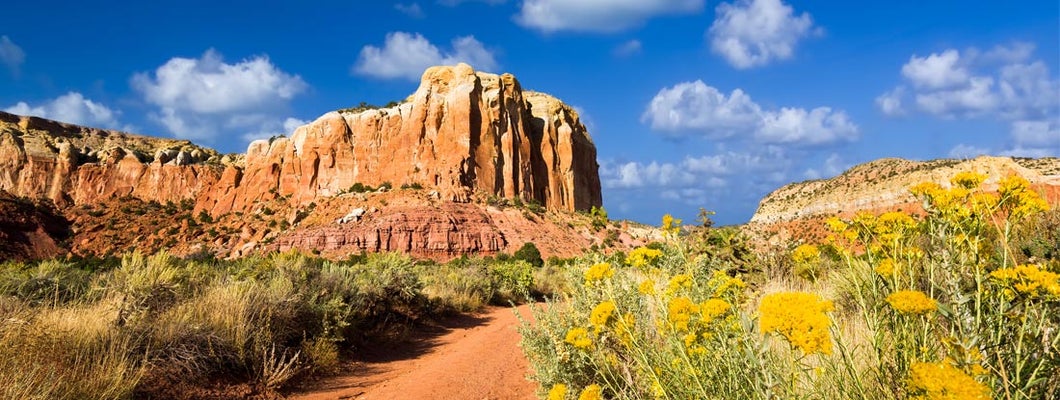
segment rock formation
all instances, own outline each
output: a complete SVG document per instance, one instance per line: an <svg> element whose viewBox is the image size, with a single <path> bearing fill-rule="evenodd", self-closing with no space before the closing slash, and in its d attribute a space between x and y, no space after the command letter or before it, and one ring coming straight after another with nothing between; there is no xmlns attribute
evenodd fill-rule
<svg viewBox="0 0 1060 400"><path fill-rule="evenodd" d="M356 184L424 187L433 201L464 203L482 198L516 198L555 211L587 210L602 203L595 147L576 111L550 95L524 90L514 76L483 73L462 65L428 68L413 96L392 107L352 109L329 112L285 137L252 142L245 155L223 155L182 140L154 138L79 126L0 112L0 190L22 197L50 199L62 209L77 205L83 215L92 205L121 203L121 199L186 206L180 228L166 229L183 234L207 233L194 222L234 215L256 215L259 222L244 222L229 228L255 232L239 239L219 237L210 242L221 251L241 250L256 241L281 238L275 245L300 248L388 250L454 255L470 252L496 252L509 245L487 214L462 207L423 207L403 213L385 212L389 219L368 219L379 226L358 225L301 227L315 233L278 232L296 221L295 214L327 202ZM75 243L105 243L107 223L96 216L71 219L91 222L95 239ZM271 219L274 212L292 216L282 225ZM126 238L134 242L142 236L163 240L149 232ZM160 206L146 203L141 208L152 211ZM247 227L267 220L274 225ZM260 218L267 208L270 218Z"/></svg>
<svg viewBox="0 0 1060 400"><path fill-rule="evenodd" d="M418 91L398 106L353 112L333 111L296 130L291 137L250 143L244 168L228 167L217 186L199 197L199 206L215 214L244 209L255 202L275 196L289 196L295 204L307 204L317 198L332 196L357 183L376 186L388 181L394 185L413 184L436 188L445 200L467 201L473 192L537 202L551 210L584 210L602 204L595 145L573 109L545 93L524 92L514 76L476 72L464 63L453 67L434 67L425 71Z"/></svg>

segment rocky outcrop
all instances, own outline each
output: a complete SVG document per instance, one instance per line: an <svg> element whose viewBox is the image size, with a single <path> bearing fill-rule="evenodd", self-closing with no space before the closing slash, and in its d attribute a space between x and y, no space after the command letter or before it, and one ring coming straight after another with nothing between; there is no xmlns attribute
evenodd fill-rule
<svg viewBox="0 0 1060 400"><path fill-rule="evenodd" d="M508 242L487 213L480 208L469 204L445 203L436 207L397 207L365 215L364 220L354 223L332 224L281 234L270 247L282 251L294 248L301 249L314 249L322 252L347 254L363 252L380 252L393 251L407 253L421 257L447 260L461 254L476 253L493 254L506 248Z"/></svg>
<svg viewBox="0 0 1060 400"><path fill-rule="evenodd" d="M988 190L996 189L999 179L1015 174L1024 177L1053 204L1060 202L1060 158L1026 159L982 156L974 159L964 160L945 159L920 162L894 158L887 158L856 166L836 177L824 180L814 180L786 185L763 198L750 224L769 224L787 222L801 219L839 215L852 215L859 211L875 211L901 209L919 209L919 202L909 191L910 186L923 182L935 182L946 187L950 186L950 178L960 171L973 171L989 175L983 186Z"/></svg>
<svg viewBox="0 0 1060 400"><path fill-rule="evenodd" d="M85 127L0 112L0 190L19 196L50 199L74 219L74 250L86 253L106 253L132 247L212 249L221 254L242 254L267 242L281 248L334 251L400 251L437 258L469 253L494 253L510 245L502 231L511 227L492 219L482 205L467 202L493 203L500 198L516 198L555 211L587 210L602 203L595 146L575 110L547 94L525 91L514 75L481 73L463 64L427 69L415 94L392 107L348 109L327 113L286 137L251 142L245 155L223 155L182 140L154 138ZM318 205L346 201L340 195L356 184L378 186L384 183L424 189L419 208L403 208L383 203L370 205L384 211L335 224L342 214L308 224L300 222ZM545 232L537 228L512 233L520 240L541 240L528 232ZM549 230L549 236L560 237L566 233ZM402 201L406 193L398 193L391 200ZM571 237L569 244L581 244L583 240ZM556 254L566 254L567 248L556 248Z"/></svg>
<svg viewBox="0 0 1060 400"><path fill-rule="evenodd" d="M331 112L296 130L290 138L256 141L248 147L244 168L231 167L223 173L218 186L199 197L199 206L215 214L244 209L255 202L286 195L296 204L306 204L320 197L333 196L356 183L376 186L388 181L394 185L415 184L436 189L446 201L468 201L474 192L538 202L551 210L585 210L602 203L595 147L574 109L543 93L524 92L514 76L477 72L465 64L449 67L432 67L424 73L419 89L402 104L391 107L350 112Z"/></svg>
<svg viewBox="0 0 1060 400"><path fill-rule="evenodd" d="M54 257L65 253L62 244L70 235L70 222L63 217L49 204L24 198L17 198L0 190L0 260L27 260Z"/></svg>
<svg viewBox="0 0 1060 400"><path fill-rule="evenodd" d="M0 112L0 189L17 196L50 199L58 205L93 203L106 198L128 196L163 202L190 199L214 186L221 176L220 159L216 151L196 146L187 141L147 137L62 123L34 117L18 116Z"/></svg>

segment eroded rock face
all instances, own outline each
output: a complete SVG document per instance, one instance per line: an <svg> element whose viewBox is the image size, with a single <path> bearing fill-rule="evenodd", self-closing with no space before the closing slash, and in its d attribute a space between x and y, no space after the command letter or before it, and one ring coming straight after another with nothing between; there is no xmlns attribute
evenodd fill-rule
<svg viewBox="0 0 1060 400"><path fill-rule="evenodd" d="M187 141L147 137L62 123L34 117L23 117L0 112L0 190L22 197L49 199L61 206L96 202L113 197L132 196L148 201L153 200L162 202L192 199L198 194L214 187L221 175L221 165L205 164L207 160L218 159L215 151L196 146ZM173 154L168 160L165 154Z"/></svg>
<svg viewBox="0 0 1060 400"><path fill-rule="evenodd" d="M472 205L456 203L445 203L437 207L398 207L367 215L359 223L334 224L290 232L279 236L270 248L282 251L293 249L315 249L322 252L347 254L363 252L401 252L428 258L447 260L461 254L474 253L492 254L504 249L507 243L503 235L489 215L481 209Z"/></svg>
<svg viewBox="0 0 1060 400"><path fill-rule="evenodd" d="M242 250L248 243L277 238L276 246L328 250L400 251L443 259L457 254L497 252L509 245L497 223L478 206L463 203L492 196L537 202L551 211L585 210L602 203L595 147L576 111L549 95L524 90L514 76L482 73L463 65L428 68L417 91L400 105L386 108L330 112L297 129L290 137L252 142L245 155L223 155L182 140L146 137L0 112L0 189L16 196L50 199L60 207L121 203L128 196L147 202L181 204L184 221L173 221L176 227L145 226L150 232L173 231L185 236L170 238L178 242L211 242L219 253ZM356 224L288 227L298 222L313 205L326 203L356 183L377 187L382 184L422 186L437 207L382 212ZM255 231L247 238L231 239L229 231L191 225L223 217L232 224ZM273 214L290 216L284 225L274 220ZM135 214L114 217L137 221ZM80 214L102 212L82 207ZM93 229L107 224L93 219ZM123 243L137 245L135 235ZM93 232L103 241L108 233Z"/></svg>
<svg viewBox="0 0 1060 400"><path fill-rule="evenodd" d="M241 179L226 180L200 198L199 206L215 214L244 209L252 203L275 196L289 196L294 204L306 204L319 197L332 196L356 183L377 186L387 181L396 186L413 183L436 189L444 200L466 202L474 191L535 201L549 209L569 211L584 210L602 203L595 146L574 110L553 97L540 93L524 92L514 76L480 73L463 64L452 67L432 67L425 72L419 88L407 101L394 107L353 112L331 112L296 130L290 138L254 142L249 146Z"/></svg>

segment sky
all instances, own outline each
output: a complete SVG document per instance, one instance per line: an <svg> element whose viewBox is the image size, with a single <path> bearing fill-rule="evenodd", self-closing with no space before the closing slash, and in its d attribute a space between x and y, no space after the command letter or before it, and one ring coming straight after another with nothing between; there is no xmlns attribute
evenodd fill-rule
<svg viewBox="0 0 1060 400"><path fill-rule="evenodd" d="M865 2L810 0L502 0L174 2L59 2L43 0L7 3L0 31L0 110L80 124L190 140L226 152L243 152L251 140L287 133L327 112L365 102L377 105L404 98L416 90L422 70L431 65L465 62L482 71L514 73L525 88L549 93L577 108L597 147L605 206L611 217L656 224L665 212L692 222L700 208L716 211L715 221L722 224L746 223L764 195L787 183L832 177L854 165L889 156L920 160L981 155L1060 156L1060 1L911 1Z"/></svg>

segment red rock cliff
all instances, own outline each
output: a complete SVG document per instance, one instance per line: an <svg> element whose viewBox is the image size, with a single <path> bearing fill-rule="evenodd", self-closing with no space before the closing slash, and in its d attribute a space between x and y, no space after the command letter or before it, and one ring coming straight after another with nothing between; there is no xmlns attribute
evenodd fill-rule
<svg viewBox="0 0 1060 400"><path fill-rule="evenodd" d="M467 201L473 192L532 200L552 210L585 210L602 203L595 147L574 109L543 93L524 92L514 76L479 73L464 63L453 67L432 67L425 72L417 91L398 106L354 112L341 111L328 113L297 129L290 138L254 142L249 146L244 168L229 167L215 187L199 196L197 205L215 214L244 209L259 200L288 195L294 204L306 204L317 198L332 196L356 183L376 186L388 181L394 185L417 184L437 190L445 200Z"/></svg>
<svg viewBox="0 0 1060 400"><path fill-rule="evenodd" d="M595 147L574 109L543 93L524 92L514 76L481 73L462 63L452 67L432 67L424 73L419 89L401 104L387 108L331 112L298 129L288 138L251 142L243 163L184 141L146 137L0 113L0 189L20 196L48 198L61 205L93 203L105 198L127 196L163 202L195 199L196 210L207 210L213 215L249 210L256 202L285 196L298 207L321 197L330 197L358 182L374 186L390 181L393 185L418 184L438 191L443 199L466 202L474 192L538 202L550 210L585 210L602 202Z"/></svg>

